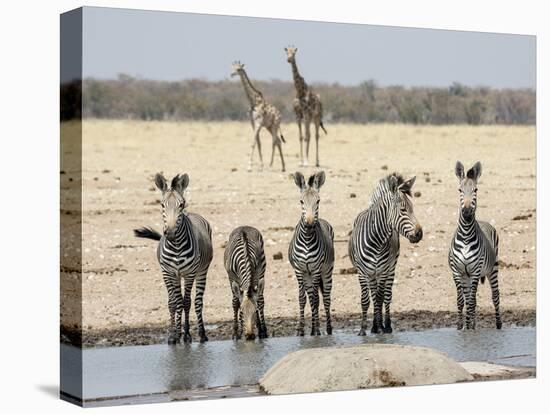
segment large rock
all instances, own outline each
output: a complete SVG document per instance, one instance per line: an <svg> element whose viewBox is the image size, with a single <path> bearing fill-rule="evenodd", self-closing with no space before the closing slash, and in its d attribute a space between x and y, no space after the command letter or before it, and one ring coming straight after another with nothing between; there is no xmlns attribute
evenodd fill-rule
<svg viewBox="0 0 550 414"><path fill-rule="evenodd" d="M392 386L452 383L473 380L472 375L459 364L440 352L429 348L382 344L367 344L349 347L308 349L292 353L284 357L271 367L260 380L260 388L268 394L283 394L345 390Z"/></svg>
<svg viewBox="0 0 550 414"><path fill-rule="evenodd" d="M517 379L532 378L536 376L536 368L532 367L519 367L500 365L484 362L463 362L459 364L468 371L472 375L475 380L490 380L513 379Z"/></svg>

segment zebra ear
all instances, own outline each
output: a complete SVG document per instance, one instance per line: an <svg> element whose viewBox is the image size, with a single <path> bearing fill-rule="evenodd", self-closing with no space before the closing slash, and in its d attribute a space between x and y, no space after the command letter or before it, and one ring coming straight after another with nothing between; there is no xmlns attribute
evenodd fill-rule
<svg viewBox="0 0 550 414"><path fill-rule="evenodd" d="M463 180L464 178L464 168L463 164L459 161L457 161L455 168L455 174L459 180Z"/></svg>
<svg viewBox="0 0 550 414"><path fill-rule="evenodd" d="M176 190L178 193L183 194L189 183L189 177L186 173L182 175L176 175L173 179L171 185L172 189Z"/></svg>
<svg viewBox="0 0 550 414"><path fill-rule="evenodd" d="M416 179L416 176L414 176L408 180L404 182L398 187L401 192L405 193L410 195L411 191Z"/></svg>
<svg viewBox="0 0 550 414"><path fill-rule="evenodd" d="M389 188L392 193L396 193L398 189L398 180L396 176L395 175L391 175L389 178Z"/></svg>
<svg viewBox="0 0 550 414"><path fill-rule="evenodd" d="M310 177L309 181L309 185L313 187L318 191L319 191L320 187L324 184L325 180L325 175L324 171L320 171Z"/></svg>
<svg viewBox="0 0 550 414"><path fill-rule="evenodd" d="M155 176L155 183L157 187L160 191L165 192L167 189L167 182L163 175L161 173L157 173Z"/></svg>
<svg viewBox="0 0 550 414"><path fill-rule="evenodd" d="M481 165L481 164L479 161L474 164L474 165L467 173L467 177L473 180L477 181L481 175L482 170Z"/></svg>
<svg viewBox="0 0 550 414"><path fill-rule="evenodd" d="M301 191L305 190L306 186L305 179L302 173L298 172L296 172L293 176L295 183L300 189Z"/></svg>

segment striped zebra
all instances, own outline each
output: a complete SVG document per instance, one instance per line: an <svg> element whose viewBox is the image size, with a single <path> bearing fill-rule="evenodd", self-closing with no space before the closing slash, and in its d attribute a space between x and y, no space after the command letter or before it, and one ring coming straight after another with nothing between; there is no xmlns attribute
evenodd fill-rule
<svg viewBox="0 0 550 414"><path fill-rule="evenodd" d="M190 182L187 174L177 175L173 178L170 188L162 174L157 173L155 177L155 184L162 193L162 215L164 224L163 235L149 228L142 228L134 230L135 236L160 241L157 250L157 256L163 275L164 282L168 292L168 305L171 321L171 332L167 343L172 344L179 342L182 332L181 325L182 314L184 310L185 316L183 331L184 343L192 342L192 338L189 332L189 313L191 305L191 290L195 282L195 306L200 342L207 341L202 315L203 301L207 272L213 256L210 225L202 216L184 211L186 204L184 192ZM183 297L181 281L183 277L184 291Z"/></svg>
<svg viewBox="0 0 550 414"><path fill-rule="evenodd" d="M257 325L259 339L267 338L267 330L264 317L264 276L266 268L266 262L262 234L256 229L249 226L241 226L232 231L224 254L224 265L228 275L233 298L232 302L234 313L233 339L240 339L243 332L247 340L255 339L255 329Z"/></svg>
<svg viewBox="0 0 550 414"><path fill-rule="evenodd" d="M328 222L318 217L319 204L320 200L319 191L325 180L325 173L321 171L311 176L306 184L304 177L299 171L294 174L294 179L301 192L301 201L302 211L301 218L297 225L289 246L289 260L295 272L299 288L299 298L300 316L298 328L298 336L304 336L304 310L306 303L306 292L308 297L312 313L312 322L311 335L320 335L319 320L319 291L321 292L326 316L326 330L328 335L332 334L330 306L331 302L332 275L334 263L334 235L332 227Z"/></svg>
<svg viewBox="0 0 550 414"><path fill-rule="evenodd" d="M463 317L463 311L465 300L467 305L466 324L466 329L475 329L476 294L479 281L483 284L486 277L489 279L495 311L496 328L501 329L502 323L499 308L498 267L498 235L494 227L483 221L477 221L475 216L477 197L477 182L481 174L481 165L478 161L465 175L463 164L458 160L455 169L455 173L459 181L460 205L458 227L453 236L449 253L448 260L457 291L457 302L458 314L457 329L461 330L464 326Z"/></svg>
<svg viewBox="0 0 550 414"><path fill-rule="evenodd" d="M349 243L349 255L352 263L358 270L358 275L361 291L362 321L359 336L365 335L367 327L367 314L370 303L369 290L374 306L374 315L371 333L379 333L381 329L385 333L392 332L390 308L395 270L400 250L399 234L405 237L412 243L418 243L422 238L422 228L414 214L411 193L416 177L406 180L399 173L393 173L382 179L373 192L370 206L359 214L355 220ZM385 305L385 318L382 324L382 309Z"/></svg>

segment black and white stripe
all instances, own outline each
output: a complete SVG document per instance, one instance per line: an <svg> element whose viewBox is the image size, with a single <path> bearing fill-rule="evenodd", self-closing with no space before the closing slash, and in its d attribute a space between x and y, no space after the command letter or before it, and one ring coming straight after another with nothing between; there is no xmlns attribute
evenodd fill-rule
<svg viewBox="0 0 550 414"><path fill-rule="evenodd" d="M306 184L303 174L297 172L294 176L295 183L300 188L301 194L302 213L301 218L295 229L289 248L289 260L295 272L298 281L300 316L298 328L298 335L304 335L304 310L306 302L306 292L312 312L312 324L311 335L320 335L319 318L319 291L321 292L326 315L326 326L327 334L332 334L331 316L330 307L331 303L332 275L334 263L334 235L332 227L328 222L318 217L319 201L319 190L325 180L325 172L319 172L311 176Z"/></svg>
<svg viewBox="0 0 550 414"><path fill-rule="evenodd" d="M475 329L476 294L479 281L483 284L486 277L489 279L495 311L496 327L500 330L502 323L499 308L500 301L498 283L498 235L494 227L486 222L476 220L475 215L477 199L477 182L481 174L481 165L478 161L465 175L463 164L458 160L455 169L455 173L459 181L460 205L458 227L453 236L448 259L457 291L457 302L458 314L457 329L464 328L463 311L465 301L467 306L466 329Z"/></svg>
<svg viewBox="0 0 550 414"><path fill-rule="evenodd" d="M171 331L169 339L169 343L173 344L179 341L182 334L182 317L184 312L183 341L191 343L192 339L189 331L189 313L191 305L191 290L195 283L195 308L199 334L201 343L207 341L202 315L203 301L207 272L213 256L210 225L202 216L184 211L186 204L184 192L188 185L189 179L188 174L175 176L169 189L165 178L160 174L156 174L155 183L162 193L162 210L164 226L164 232L162 236L153 230L144 228L135 230L135 236L159 240L157 256L168 293L168 304L171 320ZM183 278L183 297L181 282Z"/></svg>
<svg viewBox="0 0 550 414"><path fill-rule="evenodd" d="M365 335L367 327L367 314L370 303L369 290L374 304L374 315L371 333L392 332L390 312L390 307L395 270L400 250L399 235L406 237L412 243L418 243L422 237L422 229L414 214L411 198L411 189L415 181L415 177L405 181L400 174L393 173L380 181L373 194L370 206L358 215L354 223L349 244L349 255L352 263L358 270L361 292L362 322L359 335ZM385 318L382 324L382 308L385 304Z"/></svg>
<svg viewBox="0 0 550 414"><path fill-rule="evenodd" d="M258 230L249 226L242 226L237 228L230 234L224 255L224 265L228 275L233 298L232 302L234 314L233 339L240 339L243 333L248 341L255 338L255 327L257 327L259 338L267 338L267 330L264 315L264 278L266 267L263 238Z"/></svg>

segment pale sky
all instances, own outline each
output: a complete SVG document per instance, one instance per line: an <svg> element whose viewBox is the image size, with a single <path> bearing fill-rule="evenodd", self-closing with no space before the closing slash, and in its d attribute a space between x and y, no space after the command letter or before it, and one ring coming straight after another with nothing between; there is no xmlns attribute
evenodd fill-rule
<svg viewBox="0 0 550 414"><path fill-rule="evenodd" d="M403 28L396 27L223 16L137 10L85 7L83 21L83 77L116 78L120 72L139 78L161 80L179 80L193 78L212 80L229 79L232 61L237 60L244 62L251 78L265 80L276 79L292 81L291 71L283 48L291 43L298 47L297 61L300 71L308 82L337 82L344 85L354 85L368 79L374 79L382 86L390 85L447 87L455 81L471 86L488 86L496 88L536 88L536 36Z"/></svg>

